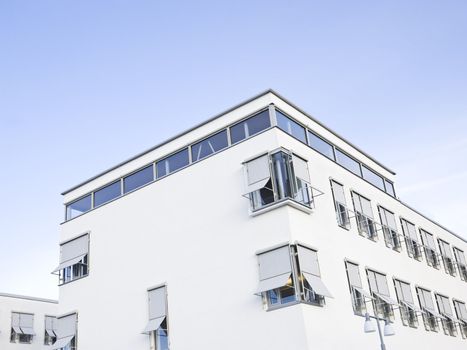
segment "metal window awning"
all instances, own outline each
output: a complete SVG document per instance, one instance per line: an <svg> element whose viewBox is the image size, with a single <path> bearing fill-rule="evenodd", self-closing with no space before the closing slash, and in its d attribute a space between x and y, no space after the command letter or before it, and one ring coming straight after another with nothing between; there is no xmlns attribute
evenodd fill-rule
<svg viewBox="0 0 467 350"><path fill-rule="evenodd" d="M269 177L264 179L263 179L252 184L247 186L246 192L242 195L244 196L248 196L251 193L266 187L265 186L270 179ZM272 192L272 189L271 190Z"/></svg>
<svg viewBox="0 0 467 350"><path fill-rule="evenodd" d="M45 330L47 334L51 337L56 337L56 335L53 330L49 329L46 328Z"/></svg>
<svg viewBox="0 0 467 350"><path fill-rule="evenodd" d="M370 293L363 289L359 287L353 286L352 287L352 288L359 292L361 294L370 299L374 299L371 295Z"/></svg>
<svg viewBox="0 0 467 350"><path fill-rule="evenodd" d="M309 284L312 289L316 294L321 295L327 297L333 298L332 294L330 292L323 282L320 277L304 272L303 271L303 275Z"/></svg>
<svg viewBox="0 0 467 350"><path fill-rule="evenodd" d="M74 337L74 334L73 336L69 336L62 338L58 339L53 345L53 346L52 350L56 350L61 349L65 347L70 344L70 343Z"/></svg>
<svg viewBox="0 0 467 350"><path fill-rule="evenodd" d="M290 274L283 274L281 275L272 277L267 279L261 280L260 280L258 288L256 292L256 294L257 294L285 286L287 284L290 277Z"/></svg>
<svg viewBox="0 0 467 350"><path fill-rule="evenodd" d="M400 305L398 303L388 296L384 295L383 294L374 292L375 295L380 299L387 303L392 305L396 306Z"/></svg>
<svg viewBox="0 0 467 350"><path fill-rule="evenodd" d="M12 330L13 329L15 333L19 334L23 334L23 332L19 326L12 326Z"/></svg>
<svg viewBox="0 0 467 350"><path fill-rule="evenodd" d="M459 322L459 320L455 317L453 315L449 315L449 314L444 313L441 315L445 316L443 317L453 322Z"/></svg>
<svg viewBox="0 0 467 350"><path fill-rule="evenodd" d="M160 327L166 316L162 316L160 317L159 317L149 320L147 325L143 332L141 333L145 334L149 334L153 331L155 331L160 328Z"/></svg>
<svg viewBox="0 0 467 350"><path fill-rule="evenodd" d="M435 317L442 319L447 319L444 316L434 310L425 308L423 308L423 311L430 314Z"/></svg>
<svg viewBox="0 0 467 350"><path fill-rule="evenodd" d="M413 304L409 303L405 301L401 301L402 304L416 312L422 312L422 310Z"/></svg>
<svg viewBox="0 0 467 350"><path fill-rule="evenodd" d="M63 262L51 273L55 273L70 266L72 266L80 262L87 254L85 254Z"/></svg>
<svg viewBox="0 0 467 350"><path fill-rule="evenodd" d="M21 327L22 333L26 335L32 335L32 336L36 335L33 328L31 327Z"/></svg>

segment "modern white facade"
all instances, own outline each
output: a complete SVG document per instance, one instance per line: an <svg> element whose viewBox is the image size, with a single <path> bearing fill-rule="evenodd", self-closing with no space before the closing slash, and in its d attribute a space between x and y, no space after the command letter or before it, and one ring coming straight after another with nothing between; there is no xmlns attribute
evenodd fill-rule
<svg viewBox="0 0 467 350"><path fill-rule="evenodd" d="M467 345L467 276L463 252L467 250L466 241L406 205L396 197L394 187L395 173L324 126L274 92L268 91L65 192L66 219L61 225L61 257L56 272L60 277L58 340L54 348L133 350L234 349L376 349L379 345L378 333L363 333L365 313L388 320L397 334L383 338L388 349L465 349Z"/></svg>
<svg viewBox="0 0 467 350"><path fill-rule="evenodd" d="M58 312L58 301L19 295L0 293L0 350L37 350L52 349L52 345L55 339L55 333L57 325L56 316Z"/></svg>

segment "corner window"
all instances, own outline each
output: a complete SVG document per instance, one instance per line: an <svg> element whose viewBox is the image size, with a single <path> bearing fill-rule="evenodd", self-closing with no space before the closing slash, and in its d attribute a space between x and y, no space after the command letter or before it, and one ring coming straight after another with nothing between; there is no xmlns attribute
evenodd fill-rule
<svg viewBox="0 0 467 350"><path fill-rule="evenodd" d="M148 313L149 319L145 329L144 328L143 334L148 334L150 337L150 342L156 350L169 350L169 334L167 317L167 294L166 285L148 290L148 306L149 311Z"/></svg>
<svg viewBox="0 0 467 350"><path fill-rule="evenodd" d="M365 166L362 166L362 172L363 178L369 182L383 191L385 191L384 181L382 177L370 169Z"/></svg>
<svg viewBox="0 0 467 350"><path fill-rule="evenodd" d="M458 300L453 300L454 307L456 314L457 318L459 321L459 327L461 331L461 334L463 339L467 339L467 310L466 305L465 303Z"/></svg>
<svg viewBox="0 0 467 350"><path fill-rule="evenodd" d="M418 328L418 317L417 313L422 311L417 307L416 308L414 301L411 290L410 284L396 279L394 279L394 283L397 297L399 302L399 308L403 325L412 327L413 328Z"/></svg>
<svg viewBox="0 0 467 350"><path fill-rule="evenodd" d="M58 273L59 277L59 284L61 285L86 276L88 275L89 245L89 234L86 234L60 245L60 265L51 273Z"/></svg>
<svg viewBox="0 0 467 350"><path fill-rule="evenodd" d="M342 165L342 166L356 175L360 177L362 177L360 163L355 160L340 150L336 148L335 150L336 160L338 164Z"/></svg>
<svg viewBox="0 0 467 350"><path fill-rule="evenodd" d="M373 270L367 269L367 275L370 288L373 298L373 307L376 315L389 321L392 322L394 321L394 312L393 307L399 304L391 298L387 282L386 275L380 273Z"/></svg>
<svg viewBox="0 0 467 350"><path fill-rule="evenodd" d="M422 260L422 255L421 246L418 240L417 232L414 224L406 220L401 218L401 224L406 244L408 256L419 261Z"/></svg>
<svg viewBox="0 0 467 350"><path fill-rule="evenodd" d="M440 268L440 263L437 252L436 245L434 238L432 234L422 229L420 229L420 235L421 237L426 259L428 266L438 269Z"/></svg>
<svg viewBox="0 0 467 350"><path fill-rule="evenodd" d="M456 276L456 270L454 260L452 253L450 244L440 239L438 239L438 243L441 255L444 265L446 273L451 275L452 276Z"/></svg>
<svg viewBox="0 0 467 350"><path fill-rule="evenodd" d="M241 122L234 125L230 129L231 140L232 144L239 142L252 136L270 127L271 125L269 113L269 110L267 109Z"/></svg>
<svg viewBox="0 0 467 350"><path fill-rule="evenodd" d="M53 345L55 342L57 337L56 332L57 334L57 324L58 322L55 316L45 316L44 338L44 345Z"/></svg>
<svg viewBox="0 0 467 350"><path fill-rule="evenodd" d="M360 315L364 315L367 311L366 300L371 300L372 298L371 294L364 289L363 287L359 270L359 265L355 263L349 261L345 261L347 276L352 300L352 304L353 308L355 314Z"/></svg>
<svg viewBox="0 0 467 350"><path fill-rule="evenodd" d="M10 342L12 343L29 344L33 342L33 337L36 335L34 331L34 316L35 315L31 314L12 312L11 317L11 325Z"/></svg>
<svg viewBox="0 0 467 350"><path fill-rule="evenodd" d="M277 125L280 129L297 139L306 144L306 137L305 128L276 109L276 113Z"/></svg>
<svg viewBox="0 0 467 350"><path fill-rule="evenodd" d="M420 306L423 312L422 315L426 331L439 332L439 325L438 320L445 318L437 312L435 308L431 294L429 290L419 287L416 288Z"/></svg>
<svg viewBox="0 0 467 350"><path fill-rule="evenodd" d="M346 229L350 229L350 220L349 211L346 204L344 189L343 185L331 179L331 186L336 214L338 225Z"/></svg>
<svg viewBox="0 0 467 350"><path fill-rule="evenodd" d="M188 148L186 148L166 158L156 162L156 166L157 178L160 178L169 174L188 165L189 163L189 159Z"/></svg>
<svg viewBox="0 0 467 350"><path fill-rule="evenodd" d="M355 192L352 192L352 199L353 201L358 230L360 234L366 237L375 241L378 239L377 231L374 219L370 200L366 198Z"/></svg>
<svg viewBox="0 0 467 350"><path fill-rule="evenodd" d="M58 323L57 334L57 339L54 345L54 349L69 350L77 350L77 324L78 318L76 313L75 313L64 316L57 318Z"/></svg>
<svg viewBox="0 0 467 350"><path fill-rule="evenodd" d="M389 248L399 252L401 251L401 245L396 221L395 214L386 209L378 205L378 210L381 222L383 234L386 246Z"/></svg>
<svg viewBox="0 0 467 350"><path fill-rule="evenodd" d="M245 163L246 187L246 194L250 200L251 208L254 211L262 208L270 204L286 199L291 199L299 203L309 207L312 205L312 196L307 164L303 159L284 151L278 151L271 154L266 154Z"/></svg>
<svg viewBox="0 0 467 350"><path fill-rule="evenodd" d="M324 140L320 137L310 131L308 131L308 140L309 146L318 152L330 159L333 160L335 159L334 151L334 147L329 143Z"/></svg>
<svg viewBox="0 0 467 350"><path fill-rule="evenodd" d="M464 253L465 252L455 247L453 249L460 276L462 281L467 281L467 265Z"/></svg>
<svg viewBox="0 0 467 350"><path fill-rule="evenodd" d="M325 297L333 297L321 279L317 256L317 252L312 249L299 244L291 245L288 244L271 250L265 251L257 254L259 265L259 275L260 281L257 293L263 297L263 304L266 309L272 309L296 302L301 302L319 305L324 305Z"/></svg>
<svg viewBox="0 0 467 350"><path fill-rule="evenodd" d="M128 193L149 183L154 181L154 169L152 164L128 176L124 177L123 182L124 193Z"/></svg>
<svg viewBox="0 0 467 350"><path fill-rule="evenodd" d="M397 196L395 194L394 184L386 179L385 180L385 187L386 193L387 193L393 197Z"/></svg>
<svg viewBox="0 0 467 350"><path fill-rule="evenodd" d="M66 205L66 220L69 220L74 218L92 209L92 201L91 194L90 194L86 196L69 204Z"/></svg>
<svg viewBox="0 0 467 350"><path fill-rule="evenodd" d="M225 148L228 146L227 133L228 131L224 130L202 141L195 144L191 147L192 157L192 161L195 162L204 158Z"/></svg>
<svg viewBox="0 0 467 350"><path fill-rule="evenodd" d="M453 337L457 336L457 329L456 325L458 320L454 317L449 298L445 296L439 294L435 294L436 300L440 314L445 317L441 319L443 327L444 333Z"/></svg>

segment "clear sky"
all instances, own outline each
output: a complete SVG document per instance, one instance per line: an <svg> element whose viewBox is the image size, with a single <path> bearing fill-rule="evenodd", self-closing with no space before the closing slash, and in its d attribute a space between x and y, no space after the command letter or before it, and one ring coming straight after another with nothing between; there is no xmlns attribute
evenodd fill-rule
<svg viewBox="0 0 467 350"><path fill-rule="evenodd" d="M58 230L64 214L60 192L131 156L268 88L273 88L397 172L396 190L402 199L461 235L467 237L467 74L467 1L358 1L236 1L54 0L0 0L0 177L2 200L0 206L0 291L57 298L57 278L49 274L58 264Z"/></svg>

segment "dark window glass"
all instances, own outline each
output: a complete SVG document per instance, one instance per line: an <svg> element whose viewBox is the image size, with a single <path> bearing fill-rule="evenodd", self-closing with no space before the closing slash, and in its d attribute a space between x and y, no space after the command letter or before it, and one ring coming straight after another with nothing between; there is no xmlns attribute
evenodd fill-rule
<svg viewBox="0 0 467 350"><path fill-rule="evenodd" d="M153 168L152 164L135 173L124 178L124 194L138 188L154 180Z"/></svg>
<svg viewBox="0 0 467 350"><path fill-rule="evenodd" d="M166 318L162 323L160 327L155 331L156 339L156 349L159 350L169 350L168 333Z"/></svg>
<svg viewBox="0 0 467 350"><path fill-rule="evenodd" d="M194 162L199 160L209 155L225 148L228 146L227 136L227 132L228 131L224 130L200 142L193 145L191 149L192 151L192 161Z"/></svg>
<svg viewBox="0 0 467 350"><path fill-rule="evenodd" d="M66 219L68 220L78 216L90 210L91 208L91 194L90 194L66 206Z"/></svg>
<svg viewBox="0 0 467 350"><path fill-rule="evenodd" d="M189 157L188 150L187 148L180 151L156 163L157 171L157 178L160 178L189 164Z"/></svg>
<svg viewBox="0 0 467 350"><path fill-rule="evenodd" d="M363 165L362 170L363 178L372 184L384 191L385 190L384 186L384 182L383 178L371 170L364 166Z"/></svg>
<svg viewBox="0 0 467 350"><path fill-rule="evenodd" d="M272 157L273 169L275 176L275 183L278 193L277 193L279 200L287 197L292 197L292 175L290 172L289 159L289 155L283 152L277 152L270 157Z"/></svg>
<svg viewBox="0 0 467 350"><path fill-rule="evenodd" d="M393 183L392 183L385 179L385 184L386 192L392 196L395 197L395 192Z"/></svg>
<svg viewBox="0 0 467 350"><path fill-rule="evenodd" d="M121 194L121 188L120 181L117 181L99 190L94 193L94 207L96 207L101 205L111 200L120 196Z"/></svg>
<svg viewBox="0 0 467 350"><path fill-rule="evenodd" d="M330 159L334 160L334 151L333 146L316 135L310 132L308 132L308 141L310 146L317 151L324 155Z"/></svg>
<svg viewBox="0 0 467 350"><path fill-rule="evenodd" d="M290 135L303 142L306 143L306 139L305 128L300 125L286 116L282 113L280 111L276 110L276 115L278 127Z"/></svg>
<svg viewBox="0 0 467 350"><path fill-rule="evenodd" d="M266 110L246 120L235 125L230 128L231 138L232 144L240 141L253 135L258 133L263 130L267 129L270 125L269 110Z"/></svg>
<svg viewBox="0 0 467 350"><path fill-rule="evenodd" d="M336 161L345 168L355 174L361 177L361 173L360 164L352 158L347 155L339 150L340 149L336 149Z"/></svg>

